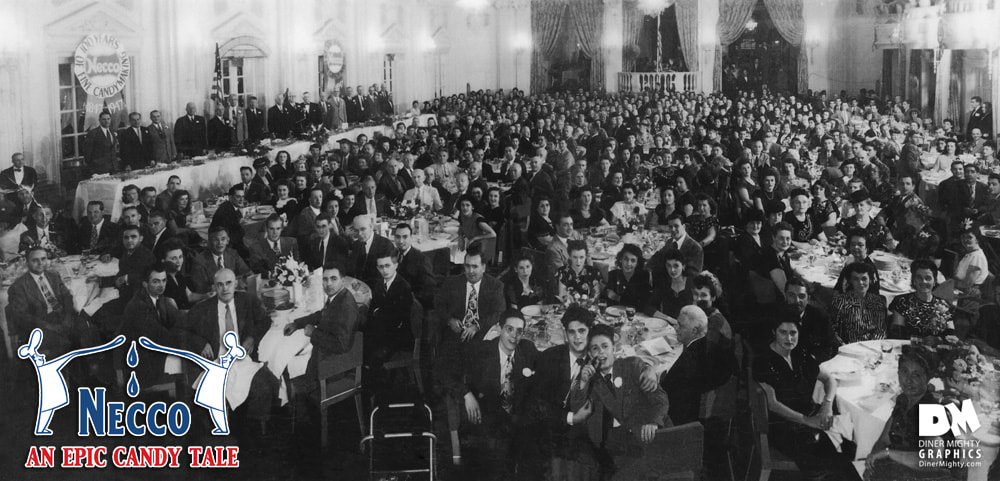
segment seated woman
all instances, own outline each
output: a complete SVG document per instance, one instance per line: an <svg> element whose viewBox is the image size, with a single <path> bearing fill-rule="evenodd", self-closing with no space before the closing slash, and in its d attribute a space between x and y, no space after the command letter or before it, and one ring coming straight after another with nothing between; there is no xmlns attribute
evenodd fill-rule
<svg viewBox="0 0 1000 481"><path fill-rule="evenodd" d="M920 404L939 404L928 386L931 378L937 376L939 361L937 355L923 346L908 346L903 346L898 365L898 379L901 392L896 398L892 413L879 438L865 462L865 479L873 481L916 480L966 480L965 468L950 469L924 466L924 459L918 453L922 445L934 440L918 435L918 412ZM949 430L944 437L953 438Z"/></svg>
<svg viewBox="0 0 1000 481"><path fill-rule="evenodd" d="M815 357L798 343L802 326L798 316L784 316L778 318L772 329L772 341L768 347L754 357L752 371L754 380L759 383L767 399L767 405L770 412L768 441L779 451L791 457L802 472L804 479L858 479L849 457L837 451L824 432L832 426L837 385L836 379L822 372ZM813 395L818 380L824 386L824 396L821 405L814 404Z"/></svg>
<svg viewBox="0 0 1000 481"><path fill-rule="evenodd" d="M692 215L695 205L695 200L694 193L689 189L690 183L687 176L683 174L678 175L674 181L675 193L677 198L676 203L678 209L682 212L685 217Z"/></svg>
<svg viewBox="0 0 1000 481"><path fill-rule="evenodd" d="M291 187L287 180L280 180L275 183L275 197L272 203L277 214L282 215L289 221L299 213L299 208L297 200L291 196Z"/></svg>
<svg viewBox="0 0 1000 481"><path fill-rule="evenodd" d="M529 244L536 249L543 249L548 246L556 232L554 224L550 217L551 206L550 199L544 196L536 199L537 205L534 213L532 213L528 225L527 236Z"/></svg>
<svg viewBox="0 0 1000 481"><path fill-rule="evenodd" d="M721 282L715 275L707 270L693 277L692 282L692 296L694 303L704 311L709 319L706 334L706 339L710 347L728 349L732 348L733 336L732 328L716 304L723 293Z"/></svg>
<svg viewBox="0 0 1000 481"><path fill-rule="evenodd" d="M331 216L330 230L331 234L340 236L346 238L348 234L340 219L340 199L331 192L323 202L321 211Z"/></svg>
<svg viewBox="0 0 1000 481"><path fill-rule="evenodd" d="M930 226L929 222L933 214L930 208L924 204L917 204L905 210L903 214L903 225L899 225L896 235L900 239L897 248L898 252L912 259L929 259L938 257L938 252L940 244L940 235Z"/></svg>
<svg viewBox="0 0 1000 481"><path fill-rule="evenodd" d="M777 201L781 201L783 198L781 194L777 189L778 177L778 173L774 170L769 168L762 170L759 174L761 188L754 193L753 197L754 207L763 212L767 202Z"/></svg>
<svg viewBox="0 0 1000 481"><path fill-rule="evenodd" d="M169 212L167 212L168 220L168 227L177 232L187 229L191 220L192 209L190 193L186 190L177 190L172 196L169 208Z"/></svg>
<svg viewBox="0 0 1000 481"><path fill-rule="evenodd" d="M622 187L622 199L614 204L611 209L611 213L616 223L624 225L630 223L636 219L642 219L646 214L646 206L636 200L636 187L630 183L625 183Z"/></svg>
<svg viewBox="0 0 1000 481"><path fill-rule="evenodd" d="M911 284L915 292L905 294L895 297L888 308L892 318L889 330L890 337L896 339L908 339L912 336L922 337L929 336L937 336L941 337L954 333L953 309L949 302L934 295L933 291L937 286L938 267L931 261L926 259L919 259L910 264Z"/></svg>
<svg viewBox="0 0 1000 481"><path fill-rule="evenodd" d="M819 179L810 188L812 199L807 212L810 216L814 225L825 231L825 228L834 228L838 220L839 209L836 203L829 198L831 191L830 185L825 180Z"/></svg>
<svg viewBox="0 0 1000 481"><path fill-rule="evenodd" d="M803 189L794 189L790 195L791 211L784 213L782 220L792 226L792 241L797 243L808 244L818 244L827 240L826 236L822 229L822 225L817 225L813 222L813 218L808 214L809 202L809 195L807 191Z"/></svg>
<svg viewBox="0 0 1000 481"><path fill-rule="evenodd" d="M526 306L540 304L550 301L547 288L544 281L539 279L534 270L534 262L531 257L523 255L514 260L513 267L504 279L504 294L508 305L520 309Z"/></svg>
<svg viewBox="0 0 1000 481"><path fill-rule="evenodd" d="M569 240L567 250L569 258L567 264L556 271L554 277L558 286L558 297L565 300L567 296L580 295L590 298L597 296L601 292L603 283L601 275L597 268L587 264L588 256L588 250L586 242L582 240Z"/></svg>
<svg viewBox="0 0 1000 481"><path fill-rule="evenodd" d="M887 314L885 298L876 290L871 288L876 269L870 264L863 262L853 262L845 266L841 274L846 280L844 290L835 294L831 304L831 325L840 343L844 344L867 340L885 339L887 327Z"/></svg>
<svg viewBox="0 0 1000 481"><path fill-rule="evenodd" d="M970 229L962 232L959 237L964 253L956 268L954 277L955 287L968 296L977 297L981 295L980 288L989 275L987 259L985 254L980 246L978 237L974 231Z"/></svg>
<svg viewBox="0 0 1000 481"><path fill-rule="evenodd" d="M787 193L791 192L797 189L807 189L810 185L808 179L798 176L798 164L792 156L787 156L782 159L782 175L779 184L779 191Z"/></svg>
<svg viewBox="0 0 1000 481"><path fill-rule="evenodd" d="M685 259L679 250L668 250L663 257L666 267L668 278L662 280L658 279L654 281L653 291L643 311L647 315L665 319L671 318L675 319L683 306L691 304L693 300L691 289L691 280L685 273Z"/></svg>
<svg viewBox="0 0 1000 481"><path fill-rule="evenodd" d="M696 194L696 204L695 213L686 219L686 231L689 236L696 241L704 248L712 244L716 237L719 227L719 221L716 215L716 211L717 207L715 202L708 194L702 193Z"/></svg>
<svg viewBox="0 0 1000 481"><path fill-rule="evenodd" d="M609 272L607 285L602 297L611 305L619 304L641 310L647 303L652 287L651 276L649 272L644 269L642 251L636 244L624 244L616 259L617 268Z"/></svg>
<svg viewBox="0 0 1000 481"><path fill-rule="evenodd" d="M460 198L458 204L459 238L461 242L460 245L463 249L467 249L473 243L487 239L496 239L496 233L485 218L475 211L476 200L470 195L466 194ZM489 250L483 250L483 262L486 263L493 259L493 252L486 252Z"/></svg>
<svg viewBox="0 0 1000 481"><path fill-rule="evenodd" d="M738 237L736 241L735 255L741 266L743 271L749 271L759 265L762 259L762 255L764 248L770 245L771 240L762 237L761 232L763 226L764 218L763 213L752 208L747 214L745 218L745 230Z"/></svg>
<svg viewBox="0 0 1000 481"><path fill-rule="evenodd" d="M673 186L665 185L660 188L660 202L647 217L645 229L653 230L660 232L667 232L667 218L676 211L676 207L675 202L676 196Z"/></svg>
<svg viewBox="0 0 1000 481"><path fill-rule="evenodd" d="M851 193L849 197L854 209L854 215L843 219L837 226L837 230L845 234L859 228L864 231L869 242L870 250L881 249L894 250L895 243L887 228L876 220L872 214L873 204L870 196L865 188Z"/></svg>
<svg viewBox="0 0 1000 481"><path fill-rule="evenodd" d="M578 229L585 229L609 225L606 214L594 201L594 191L588 186L584 186L579 189L577 206L569 211L574 221L574 226Z"/></svg>

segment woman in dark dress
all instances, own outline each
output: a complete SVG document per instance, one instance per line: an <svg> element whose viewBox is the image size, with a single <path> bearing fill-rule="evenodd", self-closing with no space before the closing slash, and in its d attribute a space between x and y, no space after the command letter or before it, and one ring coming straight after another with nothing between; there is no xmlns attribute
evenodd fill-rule
<svg viewBox="0 0 1000 481"><path fill-rule="evenodd" d="M616 259L616 264L619 268L612 270L608 276L608 282L602 297L607 300L610 305L618 304L641 310L647 303L652 289L651 274L643 268L644 263L641 249L635 244L624 244Z"/></svg>
<svg viewBox="0 0 1000 481"><path fill-rule="evenodd" d="M283 215L290 222L299 212L299 208L298 203L295 198L291 197L291 188L289 184L286 180L280 180L275 183L275 197L271 204L275 207L276 214Z"/></svg>
<svg viewBox="0 0 1000 481"><path fill-rule="evenodd" d="M690 181L686 175L681 174L676 177L674 187L675 185L676 207L682 212L685 217L691 216L694 212L696 201L694 193L689 189Z"/></svg>
<svg viewBox="0 0 1000 481"><path fill-rule="evenodd" d="M753 194L753 200L755 208L764 212L766 203L776 201L781 201L783 198L777 189L779 174L774 170L769 168L760 172L760 180L761 188Z"/></svg>
<svg viewBox="0 0 1000 481"><path fill-rule="evenodd" d="M746 218L745 230L741 232L736 241L735 255L743 271L748 272L758 266L762 258L762 253L764 248L771 245L771 240L763 238L761 235L764 219L764 214L754 209L748 212Z"/></svg>
<svg viewBox="0 0 1000 481"><path fill-rule="evenodd" d="M527 233L528 241L533 248L538 249L544 249L548 246L556 232L554 224L550 216L551 206L550 200L546 197L541 197L537 202L535 212L531 214Z"/></svg>
<svg viewBox="0 0 1000 481"><path fill-rule="evenodd" d="M176 232L187 228L189 224L189 217L192 211L190 193L186 190L177 190L173 195L170 204L170 210L168 213L168 226Z"/></svg>
<svg viewBox="0 0 1000 481"><path fill-rule="evenodd" d="M915 291L895 297L889 307L890 320L889 337L897 339L909 339L913 336L921 337L932 336L942 337L954 333L953 308L949 302L934 295L933 291L937 286L938 267L931 261L926 259L918 259L911 264L911 285Z"/></svg>
<svg viewBox="0 0 1000 481"><path fill-rule="evenodd" d="M833 200L829 198L831 191L830 184L826 181L820 178L809 188L812 195L812 201L810 206L807 211L815 227L825 231L829 228L831 229L835 227L838 220L839 210L838 206Z"/></svg>
<svg viewBox="0 0 1000 481"><path fill-rule="evenodd" d="M504 279L504 293L508 306L520 309L526 306L545 303L549 300L548 291L543 282L534 274L534 262L531 257L521 256L512 264L513 268Z"/></svg>
<svg viewBox="0 0 1000 481"><path fill-rule="evenodd" d="M652 230L659 232L667 232L667 218L676 211L676 193L673 187L669 185L663 185L660 190L660 202L650 213L647 217L646 228Z"/></svg>
<svg viewBox="0 0 1000 481"><path fill-rule="evenodd" d="M691 278L685 272L685 259L679 250L668 250L663 257L666 267L667 279L656 279L649 300L643 310L646 315L662 318L668 317L676 319L682 307L691 304L693 300Z"/></svg>
<svg viewBox="0 0 1000 481"><path fill-rule="evenodd" d="M590 187L584 187L579 190L579 194L577 207L570 210L570 213L573 218L575 228L580 229L585 229L609 225L605 213L593 200L594 196L593 191Z"/></svg>
<svg viewBox="0 0 1000 481"><path fill-rule="evenodd" d="M282 150L277 153L275 157L275 163L270 166L269 170L273 179L276 181L290 178L293 172L291 165L291 158L288 151Z"/></svg>
<svg viewBox="0 0 1000 481"><path fill-rule="evenodd" d="M793 189L789 196L792 210L784 213L783 221L792 226L792 241L802 243L812 243L814 244L826 241L826 236L820 227L815 224L812 217L808 214L809 196L808 192L803 189Z"/></svg>

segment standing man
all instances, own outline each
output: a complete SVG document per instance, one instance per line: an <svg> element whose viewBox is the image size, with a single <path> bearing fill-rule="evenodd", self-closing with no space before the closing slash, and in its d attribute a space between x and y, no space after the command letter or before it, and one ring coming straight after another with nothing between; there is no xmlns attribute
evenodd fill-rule
<svg viewBox="0 0 1000 481"><path fill-rule="evenodd" d="M971 99L971 111L969 115L969 119L966 126L966 138L971 138L973 129L978 128L987 139L992 136L993 125L992 112L990 112L982 101L982 98L974 95Z"/></svg>
<svg viewBox="0 0 1000 481"><path fill-rule="evenodd" d="M306 126L305 129L308 130L314 129L323 125L324 115L320 105L311 101L311 93L307 91L302 94L303 101L300 107Z"/></svg>
<svg viewBox="0 0 1000 481"><path fill-rule="evenodd" d="M150 147L152 160L158 163L171 163L177 158L177 150L175 144L174 135L170 127L162 123L161 114L158 110L154 110L149 113L151 122L148 128L150 135Z"/></svg>
<svg viewBox="0 0 1000 481"><path fill-rule="evenodd" d="M324 124L327 129L333 131L340 130L342 126L347 120L346 104L343 98L332 93L328 96L327 108L324 119Z"/></svg>
<svg viewBox="0 0 1000 481"><path fill-rule="evenodd" d="M261 140L267 136L267 125L264 117L264 113L258 106L258 99L254 96L247 96L247 107L245 112L246 122L246 135L248 140L255 142Z"/></svg>
<svg viewBox="0 0 1000 481"><path fill-rule="evenodd" d="M129 126L119 131L120 147L120 155L123 166L126 170L139 169L149 166L152 160L152 149L151 134L147 127L141 126L141 115L137 112L133 112L129 114Z"/></svg>
<svg viewBox="0 0 1000 481"><path fill-rule="evenodd" d="M204 117L196 115L197 108L195 102L189 102L186 106L186 115L179 118L175 121L174 132L175 142L179 153L189 157L193 157L203 155L206 149L207 145L206 129L207 125Z"/></svg>
<svg viewBox="0 0 1000 481"><path fill-rule="evenodd" d="M287 108L285 104L285 96L283 92L279 92L275 97L274 105L267 110L267 129L273 137L280 138L287 138L292 129L292 115Z"/></svg>
<svg viewBox="0 0 1000 481"><path fill-rule="evenodd" d="M103 111L99 116L99 126L88 131L83 148L83 154L88 174L105 174L117 171L117 161L119 146L117 133L111 130L111 114L107 111Z"/></svg>
<svg viewBox="0 0 1000 481"><path fill-rule="evenodd" d="M37 174L34 168L24 165L24 155L21 153L14 153L11 158L12 166L0 172L0 188L16 190L21 187L33 190L37 182Z"/></svg>
<svg viewBox="0 0 1000 481"><path fill-rule="evenodd" d="M356 95L351 87L347 87L345 93L346 114L347 122L351 124L362 122L365 120L365 109L360 94Z"/></svg>
<svg viewBox="0 0 1000 481"><path fill-rule="evenodd" d="M224 116L227 122L232 128L233 137L231 140L232 145L241 145L248 137L248 128L246 114L244 110L238 105L238 99L236 94L230 94L227 99L227 103L225 109Z"/></svg>

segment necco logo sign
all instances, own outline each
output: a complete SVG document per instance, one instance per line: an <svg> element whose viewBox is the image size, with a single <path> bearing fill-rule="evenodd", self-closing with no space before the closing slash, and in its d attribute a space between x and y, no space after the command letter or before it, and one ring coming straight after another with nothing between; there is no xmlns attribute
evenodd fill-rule
<svg viewBox="0 0 1000 481"><path fill-rule="evenodd" d="M82 88L90 95L104 98L111 97L122 90L131 72L131 62L118 40L109 34L88 35L76 49L74 57L74 72L78 79Z"/></svg>

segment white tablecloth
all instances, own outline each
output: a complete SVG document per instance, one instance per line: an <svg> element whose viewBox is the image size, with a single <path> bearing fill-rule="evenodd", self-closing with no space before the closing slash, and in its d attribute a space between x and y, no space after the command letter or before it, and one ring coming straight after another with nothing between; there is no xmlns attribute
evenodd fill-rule
<svg viewBox="0 0 1000 481"><path fill-rule="evenodd" d="M176 175L181 178L181 188L190 192L193 200L205 199L211 196L227 192L230 187L240 181L239 169L243 166L252 166L254 158L247 156L233 156L212 160L206 160L204 164L185 166L167 170L140 175L136 178L124 180L114 177L82 181L77 185L74 208L74 215L78 220L84 213L88 202L96 200L103 201L108 212L114 221L120 217L122 209L121 188L132 183L141 189L147 186L155 187L159 191L165 187L170 176ZM326 149L337 148L337 140L346 139L354 141L358 135L364 134L371 138L376 131L390 136L394 128L387 126L370 126L357 128L331 135L326 145ZM282 150L288 151L294 161L299 155L307 153L311 142L305 141L296 141L286 145L272 145L268 157L272 159ZM423 115L418 118L418 125L426 125L427 118L433 115ZM410 126L411 119L403 122Z"/></svg>
<svg viewBox="0 0 1000 481"><path fill-rule="evenodd" d="M817 284L828 289L834 289L837 280L843 267L842 263L836 268L831 268L831 264L834 260L832 256L815 251L814 258L810 261L810 253L805 253L801 258L791 261L792 268L800 277L808 282ZM890 272L880 271L882 286L880 294L884 296L889 304L898 295L913 292L909 278L903 278L898 282L894 282ZM905 257L879 251L872 254L872 258L896 259L906 261Z"/></svg>

